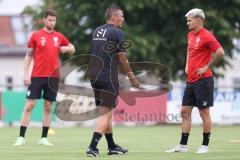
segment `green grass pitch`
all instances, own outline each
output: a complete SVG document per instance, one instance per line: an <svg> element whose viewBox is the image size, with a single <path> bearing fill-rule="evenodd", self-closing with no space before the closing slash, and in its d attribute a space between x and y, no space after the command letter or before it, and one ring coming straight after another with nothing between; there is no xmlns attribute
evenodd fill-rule
<svg viewBox="0 0 240 160"><path fill-rule="evenodd" d="M107 156L107 149L105 137L102 138L98 147L100 150L100 157L95 159L108 160L240 160L240 126L214 126L212 132L209 149L211 151L207 154L199 155L194 153L202 141L202 131L201 127L193 127L190 135L188 144L190 152L186 153L165 153L164 151L173 147L179 142L181 127L177 126L159 125L160 126L148 127L114 127L114 135L116 143L129 149L129 153L126 155ZM39 146L38 143L41 132L41 128L28 128L26 135L26 145L18 147L12 146L18 134L18 128L0 128L0 160L84 160L93 159L85 156L85 152L91 138L93 129L84 127L77 128L55 128L55 134L49 136L50 142L54 143L54 146Z"/></svg>

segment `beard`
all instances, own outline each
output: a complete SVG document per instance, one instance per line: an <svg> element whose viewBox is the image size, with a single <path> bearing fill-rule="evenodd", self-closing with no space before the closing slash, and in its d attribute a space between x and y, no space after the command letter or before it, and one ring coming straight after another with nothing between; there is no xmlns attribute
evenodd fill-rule
<svg viewBox="0 0 240 160"><path fill-rule="evenodd" d="M194 29L189 27L188 26L189 31L192 31Z"/></svg>
<svg viewBox="0 0 240 160"><path fill-rule="evenodd" d="M54 27L56 26L52 25L48 25L48 27L46 24L46 28L49 30L54 30Z"/></svg>
<svg viewBox="0 0 240 160"><path fill-rule="evenodd" d="M123 23L119 23L118 26L120 28L124 27L123 26Z"/></svg>

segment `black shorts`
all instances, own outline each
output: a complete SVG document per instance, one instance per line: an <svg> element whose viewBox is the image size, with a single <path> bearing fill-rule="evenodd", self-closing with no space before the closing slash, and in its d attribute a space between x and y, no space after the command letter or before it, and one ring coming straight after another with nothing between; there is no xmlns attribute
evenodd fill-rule
<svg viewBox="0 0 240 160"><path fill-rule="evenodd" d="M119 93L119 84L117 83L106 82L98 81L91 81L91 85L93 89L95 98L95 102L96 106L102 106L106 107L115 108L117 104L117 100Z"/></svg>
<svg viewBox="0 0 240 160"><path fill-rule="evenodd" d="M211 107L213 106L214 88L214 82L213 77L206 77L208 78L203 78L193 83L187 83L186 86L184 93L184 95L182 101L182 106L196 106L200 109Z"/></svg>
<svg viewBox="0 0 240 160"><path fill-rule="evenodd" d="M57 92L58 90L59 78L55 78L51 77L52 78L42 77L32 77L31 79L31 83L29 87L28 86L27 94L26 98L29 99L40 99L42 98L51 101L56 101Z"/></svg>

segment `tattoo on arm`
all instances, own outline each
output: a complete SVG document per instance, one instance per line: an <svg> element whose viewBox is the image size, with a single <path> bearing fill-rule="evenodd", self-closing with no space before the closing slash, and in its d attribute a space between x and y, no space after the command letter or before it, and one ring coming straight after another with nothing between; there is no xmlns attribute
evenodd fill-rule
<svg viewBox="0 0 240 160"><path fill-rule="evenodd" d="M212 57L210 61L207 65L208 68L211 68L217 64L221 59L221 57L219 57L215 54L212 54Z"/></svg>
<svg viewBox="0 0 240 160"><path fill-rule="evenodd" d="M120 52L122 53L118 53L120 64L121 67L124 72L128 77L130 79L134 79L135 77L130 66L127 57L126 59L126 55L125 52Z"/></svg>
<svg viewBox="0 0 240 160"><path fill-rule="evenodd" d="M27 50L26 55L31 56L33 56L34 51L33 48L27 48Z"/></svg>
<svg viewBox="0 0 240 160"><path fill-rule="evenodd" d="M223 49L222 48L222 47L218 49L215 51L216 52L212 54L212 57L210 61L206 66L209 68L211 68L219 63L224 55L225 54Z"/></svg>

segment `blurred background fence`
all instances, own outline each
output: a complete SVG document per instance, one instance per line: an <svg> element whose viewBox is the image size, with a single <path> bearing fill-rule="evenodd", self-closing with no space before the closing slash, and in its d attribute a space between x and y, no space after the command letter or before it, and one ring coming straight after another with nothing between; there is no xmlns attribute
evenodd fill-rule
<svg viewBox="0 0 240 160"><path fill-rule="evenodd" d="M173 90L165 95L161 95L153 97L140 97L136 99L136 103L132 106L127 104L121 97L125 96L126 97L129 93L125 91L120 92L119 101L118 105L114 111L114 125L142 125L165 124L177 124L181 123L181 119L180 115L181 105L182 95L183 97L184 84L180 86L173 86ZM228 124L240 124L240 92L238 86L215 86L214 99L214 106L211 110L212 122L215 124L219 124L223 125ZM21 117L21 115L25 102L25 91L19 91L6 89L0 93L0 121L6 125L11 125L18 124ZM70 112L74 114L85 112L95 106L94 99L91 97L81 96L70 96L74 101L70 108ZM92 124L95 120L85 121L78 121L64 122L56 116L55 108L56 106L56 102L54 105L52 121L53 121L53 124L61 126L74 125L87 125ZM38 124L42 119L42 109L43 101L39 100L35 108L32 113L31 120L34 124ZM198 109L194 107L192 115L192 120L193 124L201 124L201 119L199 116ZM69 98L69 95L64 95L60 92L58 95L58 101Z"/></svg>

